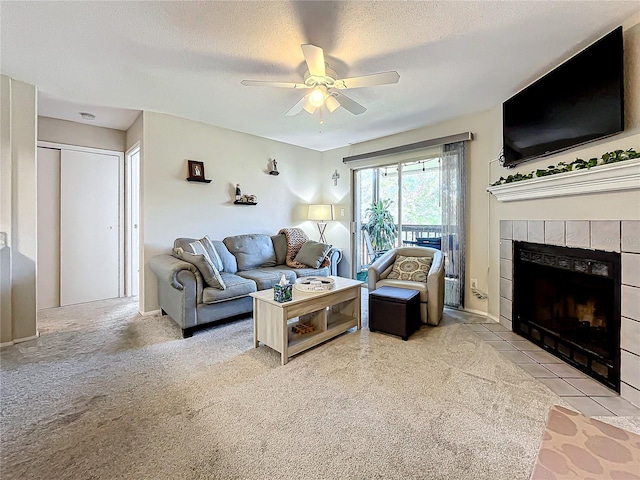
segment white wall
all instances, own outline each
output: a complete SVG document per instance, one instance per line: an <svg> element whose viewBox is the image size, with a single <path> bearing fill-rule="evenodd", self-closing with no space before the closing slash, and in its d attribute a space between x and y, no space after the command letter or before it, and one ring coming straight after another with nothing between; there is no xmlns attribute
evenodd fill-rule
<svg viewBox="0 0 640 480"><path fill-rule="evenodd" d="M126 132L126 152L130 149L137 143L142 141L143 125L143 116L142 111L140 114Z"/></svg>
<svg viewBox="0 0 640 480"><path fill-rule="evenodd" d="M2 184L2 203L0 223L2 232L6 232L10 252L7 261L3 258L2 277L0 336L0 344L31 337L36 334L36 260L37 256L36 225L36 136L37 92L35 87L1 75L0 80L0 114Z"/></svg>
<svg viewBox="0 0 640 480"><path fill-rule="evenodd" d="M71 145L89 147L124 152L126 145L126 132L119 130L46 117L39 116L38 119L38 140Z"/></svg>
<svg viewBox="0 0 640 480"><path fill-rule="evenodd" d="M141 166L141 205L143 256L145 268L141 277L141 311L146 312L158 309L156 279L148 266L149 259L157 254L170 253L175 237L201 237L206 234L220 240L229 235L253 233L276 234L282 227L302 226L312 239L318 235L314 224L306 220L307 204L321 201L320 179L322 171L322 153L205 124L163 114L144 112ZM204 161L206 178L213 180L210 184L187 182L187 160ZM235 183L240 183L243 194L255 194L258 198L258 206L234 206ZM280 176L270 176L268 172L269 158L276 158Z"/></svg>

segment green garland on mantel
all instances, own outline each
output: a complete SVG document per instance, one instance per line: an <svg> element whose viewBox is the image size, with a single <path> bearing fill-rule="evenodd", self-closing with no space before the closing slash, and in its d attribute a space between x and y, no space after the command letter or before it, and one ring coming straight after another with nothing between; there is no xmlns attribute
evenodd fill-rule
<svg viewBox="0 0 640 480"><path fill-rule="evenodd" d="M586 161L577 157L575 161L568 164L564 162L560 162L556 165L549 166L547 169L538 169L528 174L517 173L504 178L504 176L489 186L496 186L531 179L535 177L542 177L576 170L589 169L595 166L614 163L637 158L640 158L640 154L631 148L625 151L623 150L616 150L612 152L608 152L603 154L600 159L594 157Z"/></svg>

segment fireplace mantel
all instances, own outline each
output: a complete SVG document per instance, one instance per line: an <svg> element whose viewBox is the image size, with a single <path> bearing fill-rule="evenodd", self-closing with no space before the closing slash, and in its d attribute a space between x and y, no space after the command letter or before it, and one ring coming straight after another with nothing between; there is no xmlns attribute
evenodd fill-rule
<svg viewBox="0 0 640 480"><path fill-rule="evenodd" d="M568 172L495 186L489 186L486 190L495 195L498 201L515 201L595 193L610 192L628 190L640 190L640 158L616 163L603 165L581 170Z"/></svg>

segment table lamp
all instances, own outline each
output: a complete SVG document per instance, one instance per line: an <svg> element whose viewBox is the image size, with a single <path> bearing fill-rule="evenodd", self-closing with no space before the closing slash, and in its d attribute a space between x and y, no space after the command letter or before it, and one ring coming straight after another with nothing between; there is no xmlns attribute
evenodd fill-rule
<svg viewBox="0 0 640 480"><path fill-rule="evenodd" d="M319 241L326 244L326 239L324 233L327 224L326 221L334 219L334 208L332 204L313 204L309 206L308 215L308 219L317 221L317 224L320 235Z"/></svg>

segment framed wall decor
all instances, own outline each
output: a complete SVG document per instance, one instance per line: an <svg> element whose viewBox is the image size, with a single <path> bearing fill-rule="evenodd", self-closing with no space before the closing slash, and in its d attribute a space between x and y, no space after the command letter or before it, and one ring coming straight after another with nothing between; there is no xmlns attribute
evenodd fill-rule
<svg viewBox="0 0 640 480"><path fill-rule="evenodd" d="M203 182L208 183L212 181L205 179L204 162L188 160L188 176L187 180L190 181Z"/></svg>

